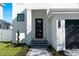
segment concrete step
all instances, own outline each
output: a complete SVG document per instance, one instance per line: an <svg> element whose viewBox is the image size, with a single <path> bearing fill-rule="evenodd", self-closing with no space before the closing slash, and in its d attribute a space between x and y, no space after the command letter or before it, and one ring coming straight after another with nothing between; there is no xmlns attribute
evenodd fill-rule
<svg viewBox="0 0 79 59"><path fill-rule="evenodd" d="M31 48L47 48L49 46L47 45L31 45Z"/></svg>
<svg viewBox="0 0 79 59"><path fill-rule="evenodd" d="M46 40L33 40L30 42L49 42Z"/></svg>
<svg viewBox="0 0 79 59"><path fill-rule="evenodd" d="M48 44L48 42L31 42L31 44Z"/></svg>
<svg viewBox="0 0 79 59"><path fill-rule="evenodd" d="M31 43L31 47L48 47L48 43L47 40L42 40L44 41L39 40L35 41L37 40L32 40Z"/></svg>

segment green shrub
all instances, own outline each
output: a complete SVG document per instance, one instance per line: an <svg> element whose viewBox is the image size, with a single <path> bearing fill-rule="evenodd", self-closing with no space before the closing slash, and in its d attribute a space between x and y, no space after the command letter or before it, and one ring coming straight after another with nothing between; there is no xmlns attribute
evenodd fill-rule
<svg viewBox="0 0 79 59"><path fill-rule="evenodd" d="M53 48L51 47L53 46L49 46L48 49L53 56L65 56L64 51L57 51Z"/></svg>

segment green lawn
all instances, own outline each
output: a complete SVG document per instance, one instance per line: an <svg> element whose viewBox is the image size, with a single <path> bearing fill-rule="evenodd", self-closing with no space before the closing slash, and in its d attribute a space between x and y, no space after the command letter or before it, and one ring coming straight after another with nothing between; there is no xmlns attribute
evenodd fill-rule
<svg viewBox="0 0 79 59"><path fill-rule="evenodd" d="M28 47L25 45L20 45L16 47L15 47L10 43L0 43L0 56L15 56L19 55L17 56L21 55L25 55L28 50Z"/></svg>

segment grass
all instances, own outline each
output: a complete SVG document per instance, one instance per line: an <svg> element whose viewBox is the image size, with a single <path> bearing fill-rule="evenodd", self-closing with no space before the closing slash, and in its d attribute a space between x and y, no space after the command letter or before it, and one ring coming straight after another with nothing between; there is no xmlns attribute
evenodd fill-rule
<svg viewBox="0 0 79 59"><path fill-rule="evenodd" d="M48 49L50 53L54 56L65 56L64 51L57 51L53 48L50 46L49 45Z"/></svg>
<svg viewBox="0 0 79 59"><path fill-rule="evenodd" d="M10 43L0 43L0 56L21 56L26 54L28 50L28 47L25 45L19 45L15 47L15 46Z"/></svg>

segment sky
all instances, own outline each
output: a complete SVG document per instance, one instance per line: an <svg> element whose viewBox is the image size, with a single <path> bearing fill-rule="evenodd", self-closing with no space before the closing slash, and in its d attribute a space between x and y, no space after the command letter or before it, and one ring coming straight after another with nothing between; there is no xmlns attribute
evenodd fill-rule
<svg viewBox="0 0 79 59"><path fill-rule="evenodd" d="M12 3L4 3L3 12L3 19L6 21L11 22L12 20Z"/></svg>

